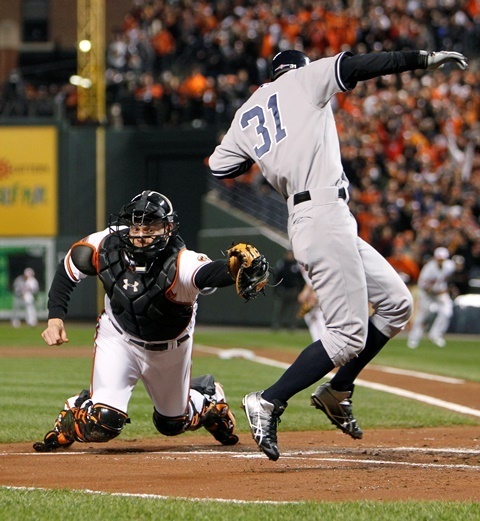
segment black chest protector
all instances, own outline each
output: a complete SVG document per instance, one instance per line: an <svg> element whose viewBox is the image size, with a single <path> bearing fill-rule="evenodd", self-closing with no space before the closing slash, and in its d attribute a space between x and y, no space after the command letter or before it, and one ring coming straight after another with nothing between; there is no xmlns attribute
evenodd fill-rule
<svg viewBox="0 0 480 521"><path fill-rule="evenodd" d="M171 239L166 250L162 254L145 273L136 272L131 268L120 239L115 233L106 237L99 252L99 277L110 300L113 313L118 322L127 333L148 341L160 341L176 338L185 328L192 318L193 306L175 303L167 298L168 292L175 278L177 270L177 260L179 252L184 246L183 241L178 237Z"/></svg>

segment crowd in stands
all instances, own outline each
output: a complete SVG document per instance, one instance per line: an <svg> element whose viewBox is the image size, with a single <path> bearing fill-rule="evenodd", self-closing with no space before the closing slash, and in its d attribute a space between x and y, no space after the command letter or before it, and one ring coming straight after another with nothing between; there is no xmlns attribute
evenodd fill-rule
<svg viewBox="0 0 480 521"><path fill-rule="evenodd" d="M408 283L415 284L419 270L437 246L445 246L464 263L453 290L458 293L469 292L469 279L480 278L480 2L473 0L272 0L220 0L212 1L134 0L120 27L116 28L109 39L106 58L107 96L110 124L144 127L192 126L197 129L213 126L219 130L229 124L235 111L258 86L269 79L269 62L276 52L289 48L305 51L313 60L348 50L357 53L376 51L422 49L460 51L469 58L470 68L465 72L448 67L430 74L412 72L363 82L351 92L336 96L334 101L345 170L350 180L351 208L358 220L360 235L376 247L402 273ZM25 109L54 113L60 107L74 118L75 89L70 86L55 86L52 92L25 92ZM253 192L261 199L266 196L280 205L255 170L249 177L229 184L251 196ZM5 101L6 85L0 112L16 106Z"/></svg>

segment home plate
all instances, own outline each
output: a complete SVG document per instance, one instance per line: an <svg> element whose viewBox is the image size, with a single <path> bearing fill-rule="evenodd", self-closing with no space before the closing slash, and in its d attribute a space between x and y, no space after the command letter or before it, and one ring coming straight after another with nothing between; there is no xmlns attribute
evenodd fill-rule
<svg viewBox="0 0 480 521"><path fill-rule="evenodd" d="M218 354L219 358L223 359L242 358L252 360L255 358L255 353L250 350L239 348L234 348L232 349L222 350L222 352Z"/></svg>

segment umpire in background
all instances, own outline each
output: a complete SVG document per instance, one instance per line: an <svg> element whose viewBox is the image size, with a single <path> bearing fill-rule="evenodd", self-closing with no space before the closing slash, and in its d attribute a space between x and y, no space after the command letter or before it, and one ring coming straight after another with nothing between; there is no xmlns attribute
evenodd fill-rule
<svg viewBox="0 0 480 521"><path fill-rule="evenodd" d="M295 259L292 250L286 250L283 257L276 264L274 273L275 295L272 320L272 329L276 331L283 327L292 330L296 329L298 320L297 315L299 307L298 298L299 292L303 289L304 281L300 267Z"/></svg>
<svg viewBox="0 0 480 521"><path fill-rule="evenodd" d="M399 51L356 54L344 52L311 62L303 52L288 49L276 55L272 62L272 82L261 85L238 110L229 129L208 161L213 174L220 179L242 175L256 162L266 180L287 200L289 238L296 259L306 270L317 295L326 326L319 339L307 346L279 380L265 390L253 392L244 397L243 405L255 442L270 459L277 460L280 454L277 445L277 427L279 419L291 397L321 380L336 367L340 367L332 381L319 386L311 396L311 404L324 412L337 427L353 438L362 438L362 432L352 414L351 401L355 380L364 367L372 360L389 340L404 329L412 313L412 297L404 282L382 255L358 236L357 224L348 207L348 181L341 161L340 146L331 100L335 94L354 89L358 82L385 75L417 70L434 70L450 62L463 69L467 68L467 58L456 52ZM374 310L369 314L369 302Z"/></svg>

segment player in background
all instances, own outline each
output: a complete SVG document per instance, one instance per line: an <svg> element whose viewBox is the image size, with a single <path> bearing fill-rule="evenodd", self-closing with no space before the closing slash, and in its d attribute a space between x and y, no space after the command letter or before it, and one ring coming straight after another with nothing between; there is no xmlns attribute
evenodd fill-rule
<svg viewBox="0 0 480 521"><path fill-rule="evenodd" d="M174 436L203 426L223 445L233 445L239 441L235 431L235 419L226 401L222 387L210 374L191 379L193 342L198 294L211 294L216 288L234 285L235 277L226 259L212 261L204 254L187 249L183 240L178 234L179 222L171 202L166 196L154 191L145 191L136 196L110 219L110 227L86 237L73 245L59 265L49 292L47 327L41 335L49 346L58 346L69 341L64 323L71 294L79 282L89 276L98 276L105 290L105 308L97 319L92 377L90 388L67 400L51 431L46 434L43 441L34 444L34 449L43 452L67 447L74 442L106 442L118 436L128 421L127 407L138 380L142 380L146 390L153 403L153 423L160 434Z"/></svg>
<svg viewBox="0 0 480 521"><path fill-rule="evenodd" d="M270 459L277 460L280 454L277 444L277 424L291 397L319 381L335 367L339 369L332 381L317 388L311 399L313 404L324 412L337 427L354 438L362 438L362 433L353 416L350 405L356 377L389 340L404 329L412 313L412 297L407 287L392 267L377 251L358 236L357 224L348 207L348 180L343 170L338 136L332 107L330 101L335 94L353 89L358 82L385 75L417 70L434 70L450 62L463 69L467 68L467 59L457 52L397 51L354 55L348 52L310 62L309 58L301 51L289 50L277 54L272 61L272 82L260 86L235 114L232 124L209 159L210 170L219 180L243 175L255 162L271 186L285 198L288 208L288 233L295 258L306 270L314 288L325 319L326 329L319 339L306 347L279 380L265 390L250 393L243 398L243 405L255 442ZM369 301L374 309L369 318Z"/></svg>
<svg viewBox="0 0 480 521"><path fill-rule="evenodd" d="M273 331L277 331L283 327L292 331L296 329L298 324L298 320L297 315L299 307L298 297L299 293L302 289L304 282L300 266L295 259L292 251L287 249L275 265L273 285L274 285L274 298L271 327Z"/></svg>
<svg viewBox="0 0 480 521"><path fill-rule="evenodd" d="M453 302L448 290L448 282L456 270L456 262L450 258L449 250L444 247L437 247L434 252L433 258L424 265L420 272L417 285L418 289L415 308L416 312L413 319L407 342L408 348L416 349L423 335L427 319L431 313L435 312L436 316L428 332L429 339L436 345L441 348L446 346L445 334L448 329L453 312Z"/></svg>
<svg viewBox="0 0 480 521"><path fill-rule="evenodd" d="M298 301L300 305L300 308L297 314L297 318L305 321L313 342L317 340L326 333L325 328L325 320L319 304L317 296L310 282L306 282L303 288L298 295Z"/></svg>
<svg viewBox="0 0 480 521"><path fill-rule="evenodd" d="M13 285L14 300L11 321L12 326L16 328L20 327L22 314L24 314L26 324L31 327L35 327L38 323L37 312L35 305L35 298L39 291L39 283L35 276L35 271L31 268L25 268L22 274L15 278Z"/></svg>

